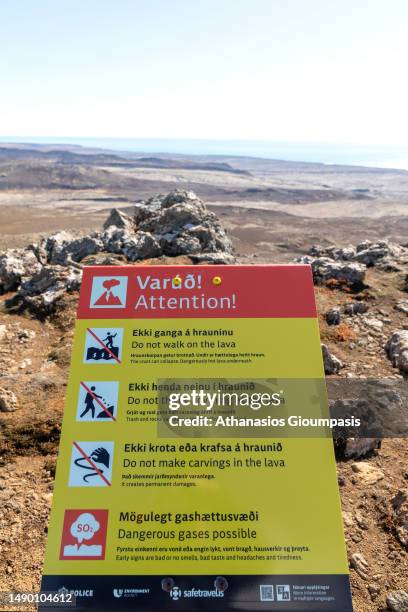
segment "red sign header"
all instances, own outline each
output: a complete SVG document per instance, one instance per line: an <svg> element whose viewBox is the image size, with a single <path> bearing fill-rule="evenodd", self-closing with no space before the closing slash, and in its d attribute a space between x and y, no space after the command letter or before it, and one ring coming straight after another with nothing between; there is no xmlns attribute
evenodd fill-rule
<svg viewBox="0 0 408 612"><path fill-rule="evenodd" d="M104 319L108 318L123 319L166 318L295 318L316 317L316 311L311 270L309 265L298 265L216 266L208 265L186 266L97 266L84 268L78 311L78 319Z"/></svg>

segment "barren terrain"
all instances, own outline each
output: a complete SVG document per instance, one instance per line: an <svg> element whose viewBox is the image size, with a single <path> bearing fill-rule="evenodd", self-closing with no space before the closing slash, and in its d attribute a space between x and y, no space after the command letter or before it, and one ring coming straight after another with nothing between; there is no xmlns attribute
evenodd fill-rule
<svg viewBox="0 0 408 612"><path fill-rule="evenodd" d="M0 149L0 249L23 246L62 228L83 235L99 229L113 206L128 212L137 201L178 188L193 189L219 218L231 238L239 263L287 263L307 253L313 244L345 246L368 240L386 239L401 246L408 243L408 172L236 158L145 156L66 150L57 154L51 147ZM77 293L66 294L51 317L41 320L27 310L16 313L5 307L12 293L0 295L0 387L6 387L17 395L19 409L0 413L0 590L38 590L40 580L67 376ZM408 549L395 534L391 503L397 492L408 488L407 439L384 440L380 448L357 462L369 467L361 473L354 460L337 462L355 611L362 612L387 610L386 597L391 592L408 588ZM345 365L336 376L402 377L392 365L383 347L394 330L408 329L407 313L394 307L408 298L406 282L407 269L385 271L374 266L367 269L364 291L352 295L340 286L316 286L322 340ZM325 315L330 308L341 308L352 299L363 299L370 307L366 318L344 318L341 326L328 326ZM186 258L180 257L167 263L186 263Z"/></svg>

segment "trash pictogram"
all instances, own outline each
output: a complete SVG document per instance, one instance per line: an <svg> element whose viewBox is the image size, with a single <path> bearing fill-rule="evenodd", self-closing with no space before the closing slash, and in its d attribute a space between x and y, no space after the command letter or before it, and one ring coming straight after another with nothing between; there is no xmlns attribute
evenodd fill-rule
<svg viewBox="0 0 408 612"><path fill-rule="evenodd" d="M76 420L81 422L94 421L116 421L118 401L119 383L116 381L80 381L77 410L77 416Z"/></svg>

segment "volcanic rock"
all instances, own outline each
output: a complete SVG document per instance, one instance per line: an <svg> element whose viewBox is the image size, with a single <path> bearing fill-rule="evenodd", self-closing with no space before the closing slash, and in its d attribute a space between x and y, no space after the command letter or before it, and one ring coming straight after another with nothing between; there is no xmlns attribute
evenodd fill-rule
<svg viewBox="0 0 408 612"><path fill-rule="evenodd" d="M344 365L338 358L331 354L328 348L325 344L321 344L323 359L325 374L337 374Z"/></svg>
<svg viewBox="0 0 408 612"><path fill-rule="evenodd" d="M391 501L393 512L393 520L397 537L404 546L408 548L408 488L405 488L398 491L394 498Z"/></svg>
<svg viewBox="0 0 408 612"><path fill-rule="evenodd" d="M28 248L26 249L9 249L0 255L0 293L16 290L20 283L23 276L30 276L39 272L42 266L32 250Z"/></svg>
<svg viewBox="0 0 408 612"><path fill-rule="evenodd" d="M66 231L60 231L25 249L10 249L0 254L0 293L19 290L17 296L21 302L43 313L50 310L65 291L72 291L79 287L83 264L101 265L109 263L118 264L166 256L171 257L188 256L195 263L230 264L235 262L232 252L232 245L223 228L214 214L208 211L203 202L192 191L176 190L166 195L158 195L136 205L133 219L117 209L112 210L104 224L103 231L80 237ZM9 306L15 303L11 300Z"/></svg>
<svg viewBox="0 0 408 612"><path fill-rule="evenodd" d="M353 316L359 314L363 314L368 311L368 307L366 303L361 301L356 301L358 302L349 302L344 305L344 313L349 316Z"/></svg>
<svg viewBox="0 0 408 612"><path fill-rule="evenodd" d="M384 474L381 470L367 462L356 462L351 465L353 471L361 482L366 485L372 485L376 483L380 480L384 478Z"/></svg>
<svg viewBox="0 0 408 612"><path fill-rule="evenodd" d="M328 325L339 325L341 320L341 318L340 309L336 308L333 308L326 312L325 318Z"/></svg>
<svg viewBox="0 0 408 612"><path fill-rule="evenodd" d="M318 285L324 284L332 280L339 282L337 283L355 287L362 286L365 276L366 267L362 264L350 262L336 261L327 257L321 257L314 259L309 256L304 256L297 260L299 263L310 264L312 269L314 283Z"/></svg>
<svg viewBox="0 0 408 612"><path fill-rule="evenodd" d="M123 241L121 252L126 256L129 261L141 260L161 256L161 251L160 246L155 238L149 232L138 231L135 235L130 237Z"/></svg>
<svg viewBox="0 0 408 612"><path fill-rule="evenodd" d="M380 263L383 264L381 265L394 263L394 266L402 256L406 255L407 251L404 247L384 240L380 240L374 243L367 240L357 245L354 260L363 263L368 267L375 266Z"/></svg>
<svg viewBox="0 0 408 612"><path fill-rule="evenodd" d="M369 566L367 561L364 556L360 553L355 553L351 556L350 563L351 565L359 575L359 576L365 580L367 580L369 573Z"/></svg>
<svg viewBox="0 0 408 612"><path fill-rule="evenodd" d="M67 292L71 292L79 289L81 282L82 272L76 268L72 267L64 267L57 265L52 266L48 265L43 267L39 273L26 280L23 281L17 295L25 306L29 307L40 315L45 315L52 311L58 299L62 297Z"/></svg>
<svg viewBox="0 0 408 612"><path fill-rule="evenodd" d="M17 410L18 406L17 396L11 391L0 387L0 412L11 412Z"/></svg>
<svg viewBox="0 0 408 612"><path fill-rule="evenodd" d="M408 590L400 590L398 591L394 591L389 593L386 598L386 602L389 609L394 612L408 612Z"/></svg>
<svg viewBox="0 0 408 612"><path fill-rule="evenodd" d="M103 229L105 230L112 226L130 231L134 231L134 223L130 216L115 208L111 210L111 211L109 216L103 225Z"/></svg>
<svg viewBox="0 0 408 612"><path fill-rule="evenodd" d="M224 230L214 214L208 211L202 201L192 191L176 190L165 196L156 196L144 203L137 206L135 212L135 221L138 231L150 232L160 245L163 254L171 256L184 255L200 256L204 254L212 254L213 263L233 259L224 255L232 255L232 245Z"/></svg>
<svg viewBox="0 0 408 612"><path fill-rule="evenodd" d="M388 341L385 347L389 358L392 362L393 366L399 368L400 371L408 373L408 330L395 331Z"/></svg>

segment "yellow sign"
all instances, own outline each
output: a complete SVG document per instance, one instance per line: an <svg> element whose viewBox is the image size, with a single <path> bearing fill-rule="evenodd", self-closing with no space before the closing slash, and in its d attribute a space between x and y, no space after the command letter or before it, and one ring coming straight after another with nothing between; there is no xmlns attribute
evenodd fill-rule
<svg viewBox="0 0 408 612"><path fill-rule="evenodd" d="M42 587L45 592L63 589L76 594L77 609L114 610L216 609L287 610L352 610L332 441L327 432L327 412L321 351L310 271L307 266L218 266L216 276L212 266L140 267L85 268L75 334Z"/></svg>

